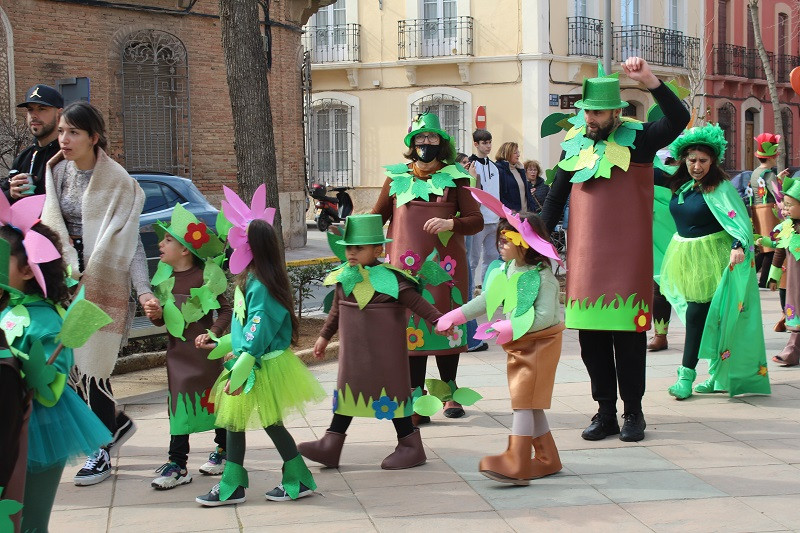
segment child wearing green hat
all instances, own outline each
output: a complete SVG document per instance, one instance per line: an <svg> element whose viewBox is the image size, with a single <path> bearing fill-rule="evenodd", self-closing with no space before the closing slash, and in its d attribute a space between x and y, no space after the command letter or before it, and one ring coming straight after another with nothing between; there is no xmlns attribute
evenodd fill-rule
<svg viewBox="0 0 800 533"><path fill-rule="evenodd" d="M190 483L192 478L187 469L189 447L189 434L214 429L216 447L200 470L202 474L219 475L224 470L226 430L215 427L214 403L209 403L209 396L216 379L222 370L221 359L208 360L208 352L217 345L209 338L208 331L218 337L229 327L232 317L232 308L223 293L227 286L227 280L219 264L223 258L224 244L215 234L180 204L176 204L170 224L157 223L156 231L162 238L159 244L161 255L158 269L151 282L157 297L146 302L144 308L147 317L157 326L166 325L168 332L167 358L166 362L169 388L168 405L170 428L169 460L155 471L160 475L151 482L152 487L163 490ZM216 308L218 317L214 320L212 313Z"/></svg>
<svg viewBox="0 0 800 533"><path fill-rule="evenodd" d="M416 279L391 265L378 262L386 244L392 240L384 238L381 214L348 216L345 224L343 238L334 244L344 247L343 264L331 272L324 281L324 285L335 285L334 299L330 312L314 348L315 357L321 358L333 334L339 330L339 370L336 390L333 395L333 421L320 440L298 444L298 449L304 457L329 467L338 467L346 432L354 416L391 420L396 430L398 442L395 451L384 459L381 465L383 469L403 469L418 466L426 462L420 431L412 425L411 416L413 411L406 330L406 308L433 325L443 314L424 299L417 289ZM333 249L339 256L342 250Z"/></svg>

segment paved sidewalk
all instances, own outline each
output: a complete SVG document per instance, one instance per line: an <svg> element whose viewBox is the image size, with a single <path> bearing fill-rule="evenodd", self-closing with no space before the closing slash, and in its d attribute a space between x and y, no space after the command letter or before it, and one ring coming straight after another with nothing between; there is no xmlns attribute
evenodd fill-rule
<svg viewBox="0 0 800 533"><path fill-rule="evenodd" d="M695 396L681 403L668 396L665 389L674 382L683 342L683 328L674 323L669 336L671 350L648 355L647 393L643 402L648 426L645 441L627 444L615 438L590 443L579 436L595 411L575 332L567 330L549 419L565 470L521 488L488 481L476 471L480 457L504 451L511 421L505 371L505 354L495 345L488 352L462 355L458 384L475 388L485 397L463 419L451 420L439 415L422 430L429 461L424 466L404 471L381 471L379 464L396 446L391 423L356 418L348 434L339 470L311 466L319 486L318 495L294 502L279 503L264 501L263 493L279 483L280 459L264 432L250 432L245 465L251 474L246 504L210 509L199 508L193 497L206 492L217 479L200 475L197 470L212 449L212 434L193 435L189 467L195 482L163 493L149 488L155 469L165 461L168 438L164 369L115 378L115 387L128 412L136 419L140 429L114 459L115 476L98 486L77 488L70 481L78 467L67 467L50 525L53 532L104 532L295 531L303 533L349 531L445 531L474 532L529 531L678 531L682 533L717 531L800 531L800 408L800 368L782 368L769 361L773 395L732 399L722 395ZM311 408L307 416L286 422L298 442L322 436L331 418L329 401ZM789 336L771 332L780 312L776 293L761 291L769 355L778 353ZM328 392L333 390L336 376L335 362L312 368ZM706 362L701 361L698 381L705 377Z"/></svg>

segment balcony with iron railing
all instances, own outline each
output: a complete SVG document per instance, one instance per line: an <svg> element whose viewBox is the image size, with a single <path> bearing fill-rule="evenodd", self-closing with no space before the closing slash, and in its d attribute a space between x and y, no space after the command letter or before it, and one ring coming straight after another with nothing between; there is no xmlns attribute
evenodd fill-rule
<svg viewBox="0 0 800 533"><path fill-rule="evenodd" d="M790 83L790 72L796 67L800 66L800 56L796 56L781 54L775 55L775 61L776 81L779 83Z"/></svg>
<svg viewBox="0 0 800 533"><path fill-rule="evenodd" d="M760 56L757 50L741 46L729 44L720 44L713 47L714 60L713 65L713 74L724 76L734 76L757 80L766 80L766 73ZM788 83L791 70L795 67L800 66L800 56L794 56L782 54L777 55L772 52L767 52L768 59L777 83Z"/></svg>
<svg viewBox="0 0 800 533"><path fill-rule="evenodd" d="M303 36L303 46L311 55L311 60L313 64L342 62L360 62L360 24L344 24L342 25L306 26Z"/></svg>
<svg viewBox="0 0 800 533"><path fill-rule="evenodd" d="M700 55L700 39L685 36L682 32L648 25L640 25L616 27L612 26L612 56L615 61L622 61L632 56L643 57L649 64L685 68L698 63ZM568 17L568 55L578 55L600 58L603 54L603 20L586 17Z"/></svg>
<svg viewBox="0 0 800 533"><path fill-rule="evenodd" d="M398 20L398 59L427 58L457 56L473 56L473 36L474 18L469 16L460 17L424 19Z"/></svg>

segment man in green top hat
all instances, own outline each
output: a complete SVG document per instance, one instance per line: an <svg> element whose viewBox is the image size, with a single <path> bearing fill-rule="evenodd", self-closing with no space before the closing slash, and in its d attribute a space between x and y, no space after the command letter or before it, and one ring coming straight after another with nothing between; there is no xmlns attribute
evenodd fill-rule
<svg viewBox="0 0 800 533"><path fill-rule="evenodd" d="M598 412L581 436L588 440L598 440L619 433L622 441L638 441L644 438L645 423L641 403L645 388L646 333L652 321L653 242L652 237L653 183L653 161L656 151L667 145L681 133L690 119L689 113L675 94L653 74L646 60L632 56L622 63L622 70L632 80L646 86L665 114L657 121L642 123L622 118L622 109L630 105L621 99L618 77L600 71L598 77L584 80L582 98L575 106L582 111L568 120L572 126L562 144L564 150L541 215L551 232L560 220L566 200L570 197L565 323L568 328L578 329L582 358L590 375L593 399L599 403ZM616 415L617 385L624 404L624 426L620 429Z"/></svg>

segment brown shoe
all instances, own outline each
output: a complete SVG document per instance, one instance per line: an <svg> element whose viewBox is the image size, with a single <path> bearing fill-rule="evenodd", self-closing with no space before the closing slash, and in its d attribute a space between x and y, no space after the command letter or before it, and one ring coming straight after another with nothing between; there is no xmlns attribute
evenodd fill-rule
<svg viewBox="0 0 800 533"><path fill-rule="evenodd" d="M325 435L320 439L316 441L304 442L297 445L299 453L304 457L310 460L321 464L327 467L338 468L341 453L346 436L347 435L330 431L326 431Z"/></svg>
<svg viewBox="0 0 800 533"><path fill-rule="evenodd" d="M411 434L399 439L394 452L385 458L381 464L381 469L394 470L412 468L424 464L427 459L422 443L420 430L416 429Z"/></svg>
<svg viewBox="0 0 800 533"><path fill-rule="evenodd" d="M532 442L534 450L533 469L533 479L551 475L558 472L562 469L562 465L551 431L539 437L534 438Z"/></svg>
<svg viewBox="0 0 800 533"><path fill-rule="evenodd" d="M773 329L776 332L786 332L785 316L783 316L775 325Z"/></svg>
<svg viewBox="0 0 800 533"><path fill-rule="evenodd" d="M662 351L668 348L668 343L666 334L656 334L647 346L647 349L652 352Z"/></svg>
<svg viewBox="0 0 800 533"><path fill-rule="evenodd" d="M534 478L534 468L531 456L532 436L510 435L508 447L506 451L499 455L483 457L479 464L479 470L485 476L493 480L504 483L509 483L517 485L528 485L530 479Z"/></svg>

